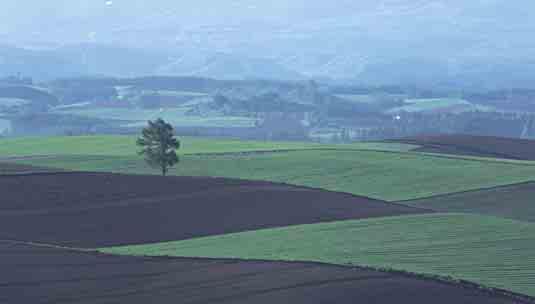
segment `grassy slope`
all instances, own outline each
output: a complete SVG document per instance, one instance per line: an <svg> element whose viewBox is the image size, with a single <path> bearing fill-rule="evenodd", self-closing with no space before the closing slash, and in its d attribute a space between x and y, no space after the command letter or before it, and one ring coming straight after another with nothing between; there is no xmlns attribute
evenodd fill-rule
<svg viewBox="0 0 535 304"><path fill-rule="evenodd" d="M136 155L135 136L76 136L74 137L52 137L0 139L0 157L47 155L71 155L132 156ZM234 140L188 137L181 137L182 147L180 151L181 154L261 151L280 149L315 149L320 148L343 149L372 149L394 151L408 151L418 146L404 144L390 143L360 143L348 145L325 145L310 143Z"/></svg>
<svg viewBox="0 0 535 304"><path fill-rule="evenodd" d="M535 204L534 200L535 194L535 183L522 183L524 184L513 185L489 189L485 189L467 192L450 194L450 195L426 198L419 200L409 201L404 203L409 205L432 209L445 212L456 212L484 214L525 221L535 222Z"/></svg>
<svg viewBox="0 0 535 304"><path fill-rule="evenodd" d="M126 247L108 248L102 250L110 253L144 255L161 255L203 257L221 257L255 259L314 261L341 264L354 264L411 271L411 272L453 276L491 286L535 296L535 224L483 216L452 214L436 214L434 215L410 216L306 225L256 231L182 241Z"/></svg>
<svg viewBox="0 0 535 304"><path fill-rule="evenodd" d="M388 200L405 200L521 182L532 180L535 176L535 166L494 161L448 158L412 153L388 153L372 151L342 151L348 149L409 150L411 146L395 144L367 143L347 145L324 145L305 143L222 140L195 138L183 138L183 147L180 154L203 153L236 152L281 149L310 149L321 148L340 149L335 151L302 151L282 153L259 154L243 156L182 156L182 162L170 172L179 175L216 176L266 180L296 184L352 193ZM135 154L135 136L95 136L84 137L27 138L0 140L0 157L10 156L51 155L52 157L19 160L24 164L90 171L108 171L128 173L158 173L146 166L141 158Z"/></svg>
<svg viewBox="0 0 535 304"><path fill-rule="evenodd" d="M413 199L435 195L527 181L535 177L535 166L518 165L506 163L456 159L407 153L393 153L370 151L298 151L296 152L261 154L245 156L183 156L180 164L171 170L171 174L191 176L216 176L275 181L346 192L392 201ZM100 171L109 171L127 173L158 173L158 171L148 168L139 156L75 156L23 160L22 163L43 166L56 167L77 170Z"/></svg>

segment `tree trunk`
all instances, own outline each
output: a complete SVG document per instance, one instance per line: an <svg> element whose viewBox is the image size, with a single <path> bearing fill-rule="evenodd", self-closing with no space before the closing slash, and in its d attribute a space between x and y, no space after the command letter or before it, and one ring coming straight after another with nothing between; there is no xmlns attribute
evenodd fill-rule
<svg viewBox="0 0 535 304"><path fill-rule="evenodd" d="M167 172L167 170L166 166L162 166L162 176L166 176Z"/></svg>

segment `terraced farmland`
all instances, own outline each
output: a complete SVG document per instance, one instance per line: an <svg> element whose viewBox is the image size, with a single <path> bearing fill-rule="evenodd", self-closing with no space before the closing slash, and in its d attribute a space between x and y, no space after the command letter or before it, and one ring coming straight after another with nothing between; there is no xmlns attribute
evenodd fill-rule
<svg viewBox="0 0 535 304"><path fill-rule="evenodd" d="M381 268L390 268L465 279L486 285L535 296L535 224L491 217L457 214L435 214L325 223L255 231L174 242L101 249L105 253L163 256L216 257L272 260L313 261L346 265L366 265Z"/></svg>

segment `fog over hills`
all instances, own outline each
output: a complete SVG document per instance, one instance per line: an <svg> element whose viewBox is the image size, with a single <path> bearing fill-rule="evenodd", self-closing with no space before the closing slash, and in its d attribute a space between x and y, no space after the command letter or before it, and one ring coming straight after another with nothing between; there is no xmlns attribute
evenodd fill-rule
<svg viewBox="0 0 535 304"><path fill-rule="evenodd" d="M3 0L1 14L0 37L5 44L34 50L41 54L46 49L62 60L73 62L73 69L80 73L103 74L190 74L228 78L311 78L357 80L370 83L421 82L454 83L462 80L464 84L485 85L531 83L535 78L535 40L530 38L535 30L535 20L530 16L535 8L535 2L528 0L507 1L503 0L388 0L362 1L344 0L322 1L287 0L235 0L231 1L199 0L194 2L183 0L73 0ZM64 49L77 49L78 56L66 57ZM0 67L11 61L7 55L0 53ZM121 65L111 69L109 63L123 57ZM127 59L137 53L146 54L140 59ZM124 48L133 49L126 56L120 56ZM90 61L92 68L78 69L75 65L88 66ZM100 65L93 52L106 63ZM137 63L131 71L130 60Z"/></svg>

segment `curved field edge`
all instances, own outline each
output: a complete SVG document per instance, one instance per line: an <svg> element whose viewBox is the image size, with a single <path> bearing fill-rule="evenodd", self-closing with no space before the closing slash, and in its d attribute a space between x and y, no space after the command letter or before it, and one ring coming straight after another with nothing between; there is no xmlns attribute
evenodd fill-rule
<svg viewBox="0 0 535 304"><path fill-rule="evenodd" d="M166 177L101 173L70 172L57 174L38 174L18 176L0 176L0 192L6 200L0 207L0 238L11 238L90 248L188 239L197 237L301 224L395 215L424 213L430 211L341 193L334 193L322 190L263 182L255 182L217 178Z"/></svg>
<svg viewBox="0 0 535 304"><path fill-rule="evenodd" d="M469 155L504 158L523 160L535 160L535 141L531 139L526 139L486 136L478 136L462 134L452 134L450 135L428 135L412 137L395 140L391 140L391 142L401 142L414 144L422 146L415 151L463 155Z"/></svg>
<svg viewBox="0 0 535 304"><path fill-rule="evenodd" d="M449 212L472 213L508 218L522 221L535 222L535 203L533 199L535 196L535 182L521 183L460 192L434 196L415 200L403 201L397 202L406 205L434 210L440 212Z"/></svg>
<svg viewBox="0 0 535 304"><path fill-rule="evenodd" d="M0 175L9 175L20 174L41 173L60 172L64 170L59 169L55 169L43 167L38 167L10 162L8 163L4 163L0 162Z"/></svg>
<svg viewBox="0 0 535 304"><path fill-rule="evenodd" d="M173 242L98 249L105 253L157 256L183 256L217 258L229 258L298 261L310 261L346 265L365 265L373 268L401 270L433 276L450 277L475 282L482 285L528 295L535 297L535 225L533 224L498 218L463 214L431 214L429 215L403 216L385 218L304 225L273 229L269 229Z"/></svg>
<svg viewBox="0 0 535 304"><path fill-rule="evenodd" d="M54 137L29 137L0 139L0 157L7 158L38 156L76 155L107 156L137 156L136 136L107 136L76 136ZM181 144L180 154L238 153L243 152L319 149L335 149L351 150L355 149L397 151L411 151L419 146L402 143L370 142L347 144L325 144L305 142L271 141L224 139L197 137L179 137Z"/></svg>
<svg viewBox="0 0 535 304"><path fill-rule="evenodd" d="M253 262L266 263L277 263L309 265L323 267L339 267L345 269L351 269L359 271L371 271L385 273L420 280L432 281L460 288L477 291L490 296L511 299L518 303L523 303L530 304L535 303L535 298L524 294L512 292L508 290L490 287L484 285L469 281L446 276L417 273L389 268L385 268L355 265L345 265L319 262L301 261L275 260L246 259L234 258L215 258L193 257L167 256L130 255L107 252L107 249L93 249L70 247L28 241L6 240L0 240L0 243L28 246L39 248L45 248L75 253L94 255L102 257L125 256L137 256L158 259L165 261L182 260L206 262L238 262L249 263Z"/></svg>
<svg viewBox="0 0 535 304"><path fill-rule="evenodd" d="M319 188L332 191L349 193L389 201L409 200L437 195L524 182L533 180L535 176L535 166L497 162L491 162L424 155L413 153L381 152L373 151L315 151L304 151L267 154L208 156L190 155L182 156L182 160L177 167L171 169L169 174L185 176L207 176L235 178L249 180L260 180ZM74 170L111 172L137 174L153 174L157 172L150 168L137 156L72 156L27 159L19 162L25 164Z"/></svg>
<svg viewBox="0 0 535 304"><path fill-rule="evenodd" d="M148 302L163 301L166 297L161 297L161 288L140 290L135 287L135 280L146 286L146 277L136 275L133 282L130 275L114 277L113 281L99 280L97 285L78 280L66 280L65 265L69 274L73 271L78 276L116 274L130 273L134 268L136 272L150 275L153 286L173 287L175 297L179 298L186 297L185 290L176 287L178 282L182 286L196 286L207 291L199 293L197 290L192 292L202 297L187 298L193 303L233 299L245 303L257 302L256 298L248 297L253 294L268 292L272 300L264 299L263 303L271 303L288 299L288 293L273 297L272 291L293 290L298 303L322 302L336 296L338 302L351 303L354 298L377 300L382 303L390 303L392 299L422 303L427 303L436 296L440 296L440 303L459 301L463 303L535 303L534 299L509 292L490 289L468 282L444 281L401 272L378 272L368 268L340 266L329 264L262 261L249 261L226 259L176 258L160 257L133 257L112 255L95 252L80 252L67 248L66 250L42 245L36 246L18 242L0 242L4 254L5 274L10 278L19 277L23 282L30 277L33 282L45 282L44 286L40 284L30 294L23 293L25 286L18 284L14 288L7 287L8 295L6 299L28 296L27 302L34 302L49 298L57 302L59 298L73 300L83 291L85 300L100 298L102 300L111 296L116 300L118 295L130 297L130 301L140 302L142 293ZM32 268L45 264L54 270L35 274ZM52 290L45 284L56 277L59 281ZM239 277L239 288L234 284L218 284L218 282L231 280L235 283ZM72 268L72 264L81 265L91 263L90 269L76 267ZM120 290L119 294L110 294L105 290ZM154 274L159 270L164 270L164 276ZM344 284L351 281L356 283L350 287ZM19 267L29 262L33 267ZM317 286L331 286L318 291ZM216 286L221 287L218 292L212 288ZM217 284L205 284L208 280ZM213 293L219 294L212 298ZM343 294L343 299L337 296Z"/></svg>

